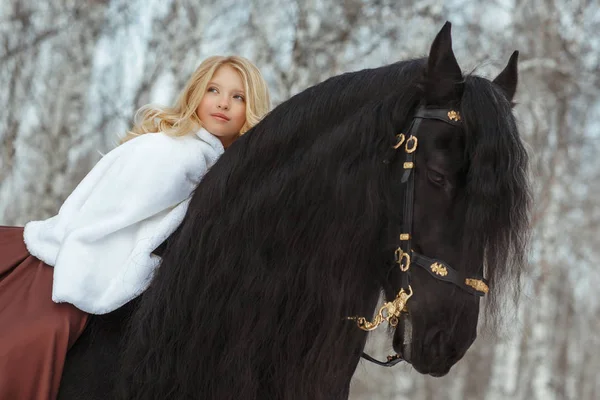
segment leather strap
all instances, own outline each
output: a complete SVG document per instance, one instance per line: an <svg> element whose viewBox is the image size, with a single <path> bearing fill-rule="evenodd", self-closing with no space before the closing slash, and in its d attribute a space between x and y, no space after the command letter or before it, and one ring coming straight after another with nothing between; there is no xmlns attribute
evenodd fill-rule
<svg viewBox="0 0 600 400"><path fill-rule="evenodd" d="M387 362L383 362L376 359L363 352L361 356L363 358L371 362L381 366L387 367L391 367L404 360L398 355L392 356L388 356L388 360Z"/></svg>
<svg viewBox="0 0 600 400"><path fill-rule="evenodd" d="M485 295L485 292L479 291L470 286L465 283L467 278L467 277L457 271L449 265L440 260L427 257L412 251L411 260L411 265L417 265L430 273L430 275L439 280L451 283L457 286L461 289L469 293L477 295L481 297ZM478 280L488 285L488 281L482 278L475 278Z"/></svg>
<svg viewBox="0 0 600 400"><path fill-rule="evenodd" d="M406 143L404 147L406 154L404 166L405 170L400 182L406 184L402 232L399 248L402 252L401 256L396 252L396 262L402 267L409 263L406 271L401 270L402 283L401 288L408 289L410 284L410 266L416 265L428 271L431 276L439 280L453 284L471 294L482 296L487 292L488 282L482 278L468 278L441 260L433 259L417 253L412 250L412 229L414 213L414 176L415 154L418 144L417 132L423 119L432 119L441 121L454 126L461 126L460 114L456 111L448 109L428 108L420 106L416 112L405 136ZM367 360L381 366L391 367L402 361L401 355L389 356L387 362L379 361L363 352L362 357ZM399 141L395 148L402 148ZM473 286L467 284L470 280Z"/></svg>

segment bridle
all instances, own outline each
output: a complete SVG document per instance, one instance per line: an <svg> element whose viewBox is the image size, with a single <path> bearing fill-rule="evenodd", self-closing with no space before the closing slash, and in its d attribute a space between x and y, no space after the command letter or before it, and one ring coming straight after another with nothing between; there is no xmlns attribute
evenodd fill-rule
<svg viewBox="0 0 600 400"><path fill-rule="evenodd" d="M348 317L348 319L355 320L359 328L366 331L373 331L386 320L393 328L397 326L401 312L407 312L406 305L413 293L410 283L410 267L415 265L424 269L435 279L450 283L471 294L483 296L489 292L488 282L482 277L469 277L462 274L443 261L427 257L414 251L411 247L414 204L414 179L415 155L418 145L417 133L421 123L425 119L438 120L454 126L461 126L461 117L459 112L451 109L436 109L420 106L413 118L406 135L402 132L396 136L398 142L393 146L396 151L404 147L406 157L403 165L404 173L401 179L401 183L406 184L403 220L403 229L400 235L400 244L394 253L394 258L401 272L402 282L401 288L396 297L393 301L384 303L372 321L368 321L365 317ZM391 367L403 360L399 354L387 357L387 362L378 361L364 352L361 357L378 365Z"/></svg>
<svg viewBox="0 0 600 400"><path fill-rule="evenodd" d="M397 327L401 312L407 312L406 305L413 293L410 283L410 266L415 265L424 269L434 278L442 281L451 283L471 294L483 297L489 290L488 283L483 277L467 277L462 274L443 261L427 257L414 251L411 247L414 204L414 179L415 155L418 145L417 133L421 123L425 119L431 119L441 121L454 126L461 126L461 117L459 112L451 109L434 109L421 106L415 114L406 135L402 132L396 136L398 142L393 146L395 150L404 148L406 156L403 166L404 172L400 182L406 184L403 220L403 229L400 235L400 244L394 253L394 258L401 272L402 282L401 288L396 297L393 301L384 303L372 321L368 321L365 317L348 317L348 319L355 320L359 328L366 331L372 331L386 320L392 327ZM361 357L378 365L391 367L403 360L399 354L387 357L387 362L382 362L375 359L364 352Z"/></svg>

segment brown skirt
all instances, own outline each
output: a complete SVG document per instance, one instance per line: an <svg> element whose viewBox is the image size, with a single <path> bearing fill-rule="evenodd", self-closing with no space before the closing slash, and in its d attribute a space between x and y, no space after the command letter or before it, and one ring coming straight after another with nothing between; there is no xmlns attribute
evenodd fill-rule
<svg viewBox="0 0 600 400"><path fill-rule="evenodd" d="M67 351L84 330L88 315L69 304L55 304L51 298L53 275L53 268L29 254L23 240L23 227L0 227L0 399L39 400L56 399Z"/></svg>

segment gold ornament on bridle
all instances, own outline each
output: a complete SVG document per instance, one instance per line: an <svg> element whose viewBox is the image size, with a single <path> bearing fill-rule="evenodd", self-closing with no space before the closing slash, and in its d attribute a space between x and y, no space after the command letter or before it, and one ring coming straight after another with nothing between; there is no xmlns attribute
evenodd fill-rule
<svg viewBox="0 0 600 400"><path fill-rule="evenodd" d="M384 322L388 322L392 327L396 327L401 313L407 311L405 307L408 300L413 294L412 288L409 286L407 294L402 288L393 301L384 303L372 321L368 321L365 317L346 317L350 320L354 320L359 328L365 331L373 331Z"/></svg>

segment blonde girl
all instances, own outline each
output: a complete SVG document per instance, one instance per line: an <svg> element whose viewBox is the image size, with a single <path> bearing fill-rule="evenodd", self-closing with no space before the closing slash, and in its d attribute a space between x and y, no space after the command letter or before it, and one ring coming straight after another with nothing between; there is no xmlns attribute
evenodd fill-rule
<svg viewBox="0 0 600 400"><path fill-rule="evenodd" d="M161 259L152 252L180 225L186 211L191 193L207 171L236 139L254 126L269 111L270 103L267 85L256 66L244 58L215 56L205 59L192 75L173 107L144 106L136 113L135 125L126 135L119 146L105 155L67 198L57 215L46 220L30 222L23 227L0 227L0 399L55 399L67 351L84 330L88 314L104 314L115 310L139 295L147 288Z"/></svg>

